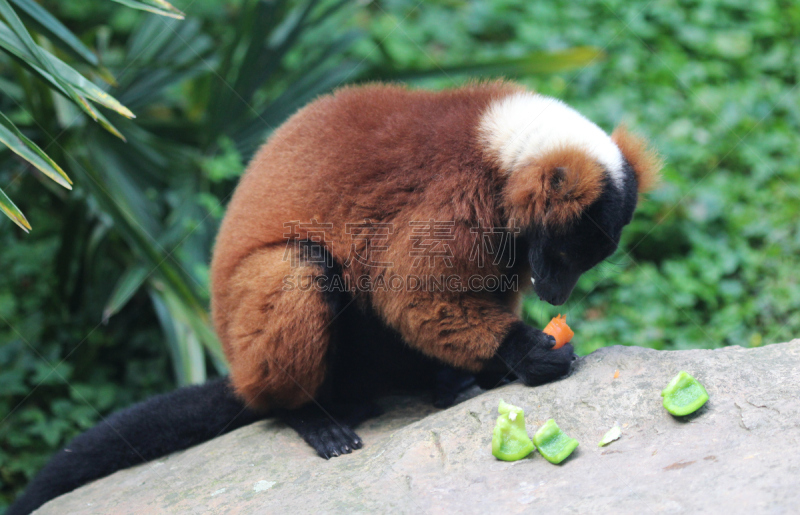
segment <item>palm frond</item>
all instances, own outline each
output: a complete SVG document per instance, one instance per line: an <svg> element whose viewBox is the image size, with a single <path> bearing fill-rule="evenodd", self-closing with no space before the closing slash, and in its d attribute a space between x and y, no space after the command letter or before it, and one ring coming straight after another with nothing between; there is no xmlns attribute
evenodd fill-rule
<svg viewBox="0 0 800 515"><path fill-rule="evenodd" d="M26 232L28 232L32 229L30 224L26 218L22 213L6 194L0 188L0 208L12 221Z"/></svg>
<svg viewBox="0 0 800 515"><path fill-rule="evenodd" d="M136 263L128 268L118 280L110 297L107 301L103 311L103 321L107 323L109 319L123 308L144 284L149 274L148 268L144 265L140 263Z"/></svg>
<svg viewBox="0 0 800 515"><path fill-rule="evenodd" d="M168 349L172 358L173 369L179 386L204 383L206 376L205 362L203 349L190 321L191 315L187 316L182 303L168 290L160 291L157 284L148 289L154 309L161 325Z"/></svg>
<svg viewBox="0 0 800 515"><path fill-rule="evenodd" d="M133 112L103 89L99 87L37 43L11 4L13 3L30 25L64 51L94 66L98 66L97 56L60 22L33 0L0 0L0 29L0 50L3 50L25 69L46 83L51 89L60 93L109 132L124 140L124 136L103 113L93 107L91 102L107 108L127 118L135 118ZM47 176L68 189L72 188L72 182L59 165L28 137L7 117L0 112L0 141ZM131 7L182 19L184 15L165 0L148 0L144 2L132 0L114 0ZM24 229L30 230L30 223L4 193L2 211ZM108 76L107 70L98 69L100 76ZM13 88L3 88L9 94L13 93Z"/></svg>
<svg viewBox="0 0 800 515"><path fill-rule="evenodd" d="M23 58L27 64L49 76L51 82L58 87L60 91L91 117L96 120L96 113L86 99L60 76L49 59L45 56L45 51L35 42L25 26L7 0L0 0L0 14L5 20L8 25L3 26L8 29L5 39L7 43L14 44L12 36L16 36L19 45L17 55L24 54Z"/></svg>
<svg viewBox="0 0 800 515"><path fill-rule="evenodd" d="M74 101L78 107L84 108L87 104L87 98L128 118L135 118L134 114L108 93L84 77L74 69L46 50L34 44L36 53L7 25L0 21L0 46L30 71L53 86L59 91ZM75 101L71 94L80 95L81 100ZM91 118L96 119L97 112L92 109ZM0 0L1 5L6 0Z"/></svg>
<svg viewBox="0 0 800 515"><path fill-rule="evenodd" d="M0 142L41 171L43 173L57 183L69 190L72 190L72 181L56 162L51 159L41 148L28 138L2 113L0 113Z"/></svg>
<svg viewBox="0 0 800 515"><path fill-rule="evenodd" d="M99 64L97 56L87 47L66 27L46 10L33 0L11 0L29 24L33 27L35 31L45 36L56 46L91 65L95 66Z"/></svg>

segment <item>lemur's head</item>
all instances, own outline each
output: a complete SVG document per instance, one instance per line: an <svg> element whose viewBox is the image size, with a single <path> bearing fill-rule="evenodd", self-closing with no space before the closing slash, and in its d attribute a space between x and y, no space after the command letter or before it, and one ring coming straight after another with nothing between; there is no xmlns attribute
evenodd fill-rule
<svg viewBox="0 0 800 515"><path fill-rule="evenodd" d="M506 178L502 201L510 223L522 228L522 240L526 242L534 289L541 299L555 305L564 304L581 275L611 255L617 248L623 227L631 221L639 193L651 187L657 179L660 163L656 154L647 148L645 141L618 127L611 136L573 109L556 99L528 92L519 92L496 101L482 118L481 131L487 149Z"/></svg>

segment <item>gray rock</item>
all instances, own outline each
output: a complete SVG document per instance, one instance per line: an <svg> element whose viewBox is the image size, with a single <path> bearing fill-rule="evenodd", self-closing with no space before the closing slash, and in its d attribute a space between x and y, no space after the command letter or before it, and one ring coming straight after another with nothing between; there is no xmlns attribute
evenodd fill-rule
<svg viewBox="0 0 800 515"><path fill-rule="evenodd" d="M46 504L38 514L245 513L516 513L520 512L559 513L794 513L800 506L800 453L798 449L800 434L800 340L758 349L738 348L665 352L629 347L608 347L579 360L570 378L534 389L514 384L479 395L442 412L411 398L387 399L388 413L359 429L366 443L362 450L328 461L321 460L292 431L272 421L257 423L186 451L102 479ZM524 408L530 434L548 418L554 418L562 429L581 443L571 458L556 467L535 453L515 463L496 461L489 449L499 398ZM686 370L704 384L711 398L704 408L687 418L675 418L662 409L660 391L679 370ZM597 447L598 440L617 422L622 429L622 437L606 447Z"/></svg>

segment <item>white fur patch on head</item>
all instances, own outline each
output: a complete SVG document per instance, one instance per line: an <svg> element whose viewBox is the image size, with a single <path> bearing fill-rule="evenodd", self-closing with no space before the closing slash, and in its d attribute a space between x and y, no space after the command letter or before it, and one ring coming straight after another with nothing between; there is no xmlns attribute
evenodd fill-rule
<svg viewBox="0 0 800 515"><path fill-rule="evenodd" d="M510 172L520 165L526 164L551 151L567 145L582 149L607 170L613 183L622 189L624 177L624 159L618 147L601 128L558 99L530 92L518 92L495 101L482 117L480 130L488 150L497 160L504 171Z"/></svg>

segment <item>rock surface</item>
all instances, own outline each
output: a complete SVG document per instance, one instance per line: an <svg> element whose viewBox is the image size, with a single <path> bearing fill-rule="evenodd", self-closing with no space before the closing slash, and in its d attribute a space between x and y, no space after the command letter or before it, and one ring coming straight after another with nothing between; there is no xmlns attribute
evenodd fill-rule
<svg viewBox="0 0 800 515"><path fill-rule="evenodd" d="M579 360L570 378L534 389L515 384L487 392L441 412L410 398L387 399L390 412L359 429L366 446L355 453L327 461L318 458L291 430L272 421L256 423L189 450L105 478L45 504L38 514L245 513L517 513L521 512L556 513L793 513L800 504L800 454L798 447L800 436L800 340L756 349L738 348L666 352L626 347L605 348ZM552 465L536 453L515 463L498 462L490 453L491 434L500 397L525 409L529 433L552 417L567 434L581 441L577 451L560 466ZM679 370L686 370L706 386L711 400L697 413L678 420L662 409L660 391ZM623 437L601 449L596 443L618 421Z"/></svg>

